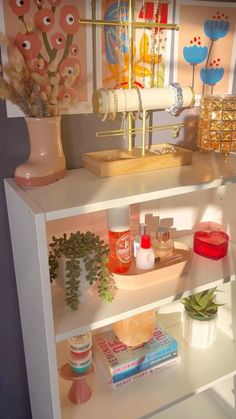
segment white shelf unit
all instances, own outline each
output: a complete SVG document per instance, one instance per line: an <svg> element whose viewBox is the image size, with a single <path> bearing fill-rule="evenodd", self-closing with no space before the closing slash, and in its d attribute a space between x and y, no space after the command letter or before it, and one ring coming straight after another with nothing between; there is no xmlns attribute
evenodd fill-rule
<svg viewBox="0 0 236 419"><path fill-rule="evenodd" d="M83 169L70 171L66 178L54 184L36 189L21 188L11 179L5 181L6 192L24 344L33 419L56 419L91 418L98 414L102 417L109 419L112 411L112 417L134 419L161 415L167 408L181 410L182 403L195 403L195 396L236 374L235 313L236 293L234 283L236 268L236 257L235 206L232 197L236 187L236 158L233 154L226 158L213 153L207 154L194 153L193 165L118 177L101 179ZM167 282L160 279L158 285L138 291L117 291L113 304L107 304L96 298L80 305L79 312L73 313L66 307L60 290L50 285L48 266L48 231L52 234L56 225L63 229L66 222L71 225L85 214L94 213L95 218L98 211L126 204L138 204L141 216L154 214L172 225L175 236L191 245L193 229L199 221L210 220L225 224L232 241L227 257L215 262L193 254L188 273L182 277ZM153 308L163 308L167 304L191 293L228 282L227 296L234 301L229 310L229 315L219 322L220 328L215 344L205 352L190 348L182 341L180 325L171 325L170 330L181 342L182 363L160 373L146 378L115 392L110 390L98 372L90 379L93 390L92 400L83 405L73 405L67 398L68 383L58 378L57 370L65 353L65 340L70 336L110 325L116 321ZM204 392L200 399L204 407L209 397ZM217 410L212 397L209 409Z"/></svg>

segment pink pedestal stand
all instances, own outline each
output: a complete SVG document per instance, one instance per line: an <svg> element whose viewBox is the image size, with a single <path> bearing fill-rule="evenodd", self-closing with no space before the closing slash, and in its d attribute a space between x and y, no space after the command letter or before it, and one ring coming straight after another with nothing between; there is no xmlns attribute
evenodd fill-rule
<svg viewBox="0 0 236 419"><path fill-rule="evenodd" d="M63 379L72 381L72 384L68 394L69 399L72 403L79 404L84 403L91 398L92 392L88 384L87 383L86 378L90 376L96 372L95 367L92 361L91 367L84 373L77 373L73 371L68 363L63 366L58 370L59 374Z"/></svg>

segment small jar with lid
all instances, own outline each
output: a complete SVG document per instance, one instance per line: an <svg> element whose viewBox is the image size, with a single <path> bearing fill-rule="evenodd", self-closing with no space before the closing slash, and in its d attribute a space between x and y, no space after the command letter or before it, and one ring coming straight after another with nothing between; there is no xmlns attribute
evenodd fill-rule
<svg viewBox="0 0 236 419"><path fill-rule="evenodd" d="M170 233L169 228L163 227L158 227L156 232L156 236L152 241L152 245L155 255L155 257L160 257L160 259L167 257L169 257L173 255L174 246L173 241L170 237Z"/></svg>

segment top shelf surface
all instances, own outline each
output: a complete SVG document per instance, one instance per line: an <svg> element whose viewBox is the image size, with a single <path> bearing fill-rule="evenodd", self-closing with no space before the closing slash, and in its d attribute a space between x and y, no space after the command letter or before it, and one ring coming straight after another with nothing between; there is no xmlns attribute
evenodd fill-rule
<svg viewBox="0 0 236 419"><path fill-rule="evenodd" d="M227 157L214 153L205 153L193 152L193 165L190 165L138 173L106 178L100 178L85 169L70 170L65 178L53 184L38 188L20 188L11 180L7 181L16 187L33 211L37 208L37 213L44 213L47 221L106 209L118 206L139 203L151 200L173 196L205 189L214 188L227 183L232 183L236 182L236 154L231 154Z"/></svg>

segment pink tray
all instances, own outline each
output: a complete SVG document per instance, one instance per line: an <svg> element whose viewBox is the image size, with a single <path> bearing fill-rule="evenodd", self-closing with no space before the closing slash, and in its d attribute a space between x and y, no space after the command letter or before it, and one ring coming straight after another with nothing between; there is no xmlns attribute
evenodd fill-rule
<svg viewBox="0 0 236 419"><path fill-rule="evenodd" d="M135 260L132 261L132 264L129 270L123 274L114 273L113 276L114 281L117 287L120 289L132 290L144 288L154 285L163 280L173 279L174 278L179 277L184 274L187 269L187 263L191 257L192 253L191 249L186 245L180 242L174 242L174 251L173 256L167 258L155 264L155 267L151 270L145 270L145 271L137 269L135 264Z"/></svg>

